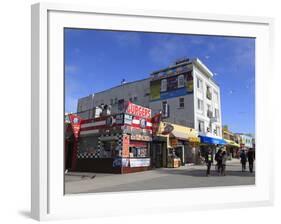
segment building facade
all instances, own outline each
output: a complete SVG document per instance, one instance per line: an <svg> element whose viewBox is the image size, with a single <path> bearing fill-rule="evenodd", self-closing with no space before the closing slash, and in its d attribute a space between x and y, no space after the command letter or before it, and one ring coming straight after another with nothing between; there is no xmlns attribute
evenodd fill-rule
<svg viewBox="0 0 281 224"><path fill-rule="evenodd" d="M213 79L213 73L197 58L195 59L186 59L178 61L174 64L166 68L153 72L149 78L133 82L123 84L98 93L93 94L78 100L77 113L84 118L93 118L95 108L102 104L110 105L113 113L118 113L124 101L129 101L143 106L148 107L152 110L152 115L162 111L162 119L167 122L195 128L201 136L213 138L222 139L221 106L220 93L220 89Z"/></svg>

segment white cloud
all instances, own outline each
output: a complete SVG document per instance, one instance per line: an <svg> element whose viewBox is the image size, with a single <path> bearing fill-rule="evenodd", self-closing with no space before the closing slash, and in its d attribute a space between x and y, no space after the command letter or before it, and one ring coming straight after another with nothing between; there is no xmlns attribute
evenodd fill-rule
<svg viewBox="0 0 281 224"><path fill-rule="evenodd" d="M71 74L74 73L78 71L78 67L74 65L65 65L65 71L67 74Z"/></svg>
<svg viewBox="0 0 281 224"><path fill-rule="evenodd" d="M115 39L116 40L118 45L122 47L135 46L133 47L140 46L141 42L141 39L139 34L135 32L121 32L121 33L114 35Z"/></svg>
<svg viewBox="0 0 281 224"><path fill-rule="evenodd" d="M149 52L149 55L152 61L160 65L161 66L166 66L170 64L176 60L185 56L188 55L188 46L182 42L180 38L174 37L170 37L172 38L159 38Z"/></svg>

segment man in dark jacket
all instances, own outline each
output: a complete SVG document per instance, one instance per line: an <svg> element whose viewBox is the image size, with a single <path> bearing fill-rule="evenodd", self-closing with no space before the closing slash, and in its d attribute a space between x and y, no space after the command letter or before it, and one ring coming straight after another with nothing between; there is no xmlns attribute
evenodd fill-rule
<svg viewBox="0 0 281 224"><path fill-rule="evenodd" d="M217 163L216 165L218 173L220 174L222 170L222 151L223 150L219 149L215 156L215 159Z"/></svg>
<svg viewBox="0 0 281 224"><path fill-rule="evenodd" d="M240 159L242 166L242 171L243 173L246 169L246 164L247 160L245 151L243 149L240 153L240 155L241 161Z"/></svg>
<svg viewBox="0 0 281 224"><path fill-rule="evenodd" d="M212 166L213 160L213 156L211 148L209 148L207 154L206 152L205 160L207 167L206 177L207 176L211 175L210 174L211 164Z"/></svg>
<svg viewBox="0 0 281 224"><path fill-rule="evenodd" d="M253 149L249 149L248 153L247 154L249 165L249 169L251 173L253 172L253 168L254 158L254 150Z"/></svg>

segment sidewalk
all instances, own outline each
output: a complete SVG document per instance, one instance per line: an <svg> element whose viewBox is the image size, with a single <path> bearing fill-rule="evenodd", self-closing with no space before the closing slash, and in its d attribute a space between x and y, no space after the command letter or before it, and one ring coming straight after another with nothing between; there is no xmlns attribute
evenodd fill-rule
<svg viewBox="0 0 281 224"><path fill-rule="evenodd" d="M194 165L192 166L188 165L177 168L160 168L141 172L125 174L115 174L93 173L80 173L72 172L65 174L65 191L67 194L76 193L87 193L110 192L142 190L164 189L204 187L226 186L241 185L251 185L255 183L255 174L247 172L242 173L240 163L238 159L228 161L226 171L226 176L219 176L215 170L214 164L211 169L211 176L206 178L206 165Z"/></svg>

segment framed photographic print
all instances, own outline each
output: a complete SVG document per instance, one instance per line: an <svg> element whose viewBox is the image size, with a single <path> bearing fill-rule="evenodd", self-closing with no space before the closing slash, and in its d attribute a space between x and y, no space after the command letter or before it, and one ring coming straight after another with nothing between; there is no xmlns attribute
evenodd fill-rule
<svg viewBox="0 0 281 224"><path fill-rule="evenodd" d="M270 119L271 91L272 78L271 59L273 19L268 18L176 12L114 9L98 9L94 7L40 3L32 6L32 197L32 217L39 220L53 219L126 215L131 205L130 214L175 211L179 212L194 209L255 206L273 204L272 152Z"/></svg>

